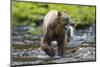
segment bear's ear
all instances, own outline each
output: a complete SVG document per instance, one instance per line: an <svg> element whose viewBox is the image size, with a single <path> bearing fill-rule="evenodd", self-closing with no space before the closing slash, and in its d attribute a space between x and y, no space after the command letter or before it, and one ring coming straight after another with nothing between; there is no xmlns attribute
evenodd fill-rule
<svg viewBox="0 0 100 67"><path fill-rule="evenodd" d="M63 13L67 13L67 11L63 10Z"/></svg>
<svg viewBox="0 0 100 67"><path fill-rule="evenodd" d="M61 12L58 11L57 16L60 17L61 17Z"/></svg>

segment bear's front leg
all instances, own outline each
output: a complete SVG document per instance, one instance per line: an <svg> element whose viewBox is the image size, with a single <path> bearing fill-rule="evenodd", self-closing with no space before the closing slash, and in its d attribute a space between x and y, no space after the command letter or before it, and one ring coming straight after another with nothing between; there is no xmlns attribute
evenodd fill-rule
<svg viewBox="0 0 100 67"><path fill-rule="evenodd" d="M52 57L56 54L55 53L54 49L50 47L51 41L46 39L47 38L43 37L42 36L40 45L43 50L44 52L45 50L45 53L51 57Z"/></svg>
<svg viewBox="0 0 100 67"><path fill-rule="evenodd" d="M60 56L64 56L64 38L60 37L62 38L59 38L58 43L58 55Z"/></svg>

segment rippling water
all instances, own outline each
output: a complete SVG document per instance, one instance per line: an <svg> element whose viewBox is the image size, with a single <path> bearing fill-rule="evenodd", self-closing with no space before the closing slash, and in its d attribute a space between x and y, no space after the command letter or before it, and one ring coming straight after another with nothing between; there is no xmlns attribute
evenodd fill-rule
<svg viewBox="0 0 100 67"><path fill-rule="evenodd" d="M11 49L12 53L11 51L12 59L12 65L21 65L34 64L32 65L37 64L42 64L57 63L61 63L74 62L89 61L93 61L97 60L95 58L95 49L96 51L95 44L95 36L96 38L95 34L96 36L95 31L95 27L90 27L86 29L77 29L74 34L74 35L71 39L70 43L67 46L68 49L66 49L65 54L65 56L63 57L55 56L55 58L52 58L45 54L45 52L40 48L39 47L40 37L42 36L36 36L28 37L28 34L27 37L25 33L24 32L25 36L24 35L22 36L23 35L12 36L12 51ZM55 50L57 51L56 47Z"/></svg>

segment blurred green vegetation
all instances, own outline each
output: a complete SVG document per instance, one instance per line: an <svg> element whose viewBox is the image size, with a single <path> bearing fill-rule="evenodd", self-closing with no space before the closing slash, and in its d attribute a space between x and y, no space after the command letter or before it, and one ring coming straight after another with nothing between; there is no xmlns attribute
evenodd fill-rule
<svg viewBox="0 0 100 67"><path fill-rule="evenodd" d="M21 25L25 25L30 26L34 28L39 25L42 24L43 19L44 17L47 13L48 12L51 10L53 10L66 11L69 15L76 23L78 25L90 25L95 23L96 17L95 19L96 10L95 6L87 6L77 5L73 5L57 4L52 4L44 3L28 2L20 2L12 1L12 27L14 28Z"/></svg>

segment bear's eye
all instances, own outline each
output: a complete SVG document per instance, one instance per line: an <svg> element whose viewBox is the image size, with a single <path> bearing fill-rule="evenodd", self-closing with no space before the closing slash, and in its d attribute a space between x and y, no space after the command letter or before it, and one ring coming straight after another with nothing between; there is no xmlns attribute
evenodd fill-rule
<svg viewBox="0 0 100 67"><path fill-rule="evenodd" d="M64 21L66 25L69 24L69 19L70 18L66 17L65 16Z"/></svg>
<svg viewBox="0 0 100 67"><path fill-rule="evenodd" d="M69 19L70 18L66 16L62 17L64 18L64 21L68 21Z"/></svg>
<svg viewBox="0 0 100 67"><path fill-rule="evenodd" d="M70 18L66 17L66 21L70 20L68 19Z"/></svg>

